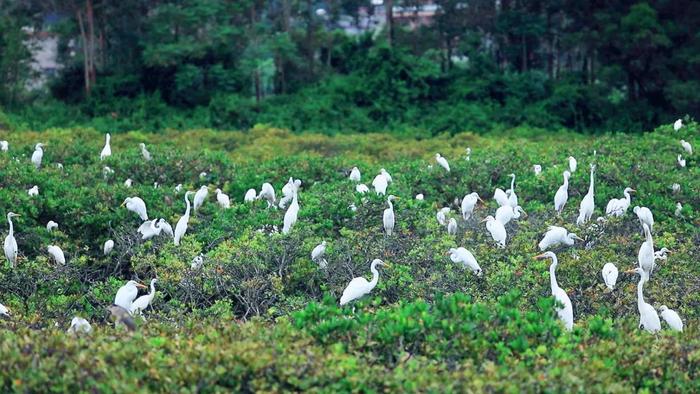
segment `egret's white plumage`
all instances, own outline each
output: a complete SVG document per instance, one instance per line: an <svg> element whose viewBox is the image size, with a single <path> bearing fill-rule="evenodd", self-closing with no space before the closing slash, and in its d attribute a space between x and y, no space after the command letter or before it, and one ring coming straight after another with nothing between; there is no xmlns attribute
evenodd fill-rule
<svg viewBox="0 0 700 394"><path fill-rule="evenodd" d="M447 224L447 214L452 210L448 207L444 207L440 209L439 209L436 214L436 218L440 226L446 226Z"/></svg>
<svg viewBox="0 0 700 394"><path fill-rule="evenodd" d="M543 238L538 245L541 251L543 251L561 244L568 246L572 246L574 244L574 240L584 241L574 233L569 233L567 229L562 227L556 226L549 226Z"/></svg>
<svg viewBox="0 0 700 394"><path fill-rule="evenodd" d="M43 155L44 154L43 150L44 144L38 142L35 146L35 150L32 155L31 157L31 161L32 163L37 169L41 167Z"/></svg>
<svg viewBox="0 0 700 394"><path fill-rule="evenodd" d="M602 275L606 286L612 291L615 287L618 276L618 270L616 266L612 263L606 263L602 269Z"/></svg>
<svg viewBox="0 0 700 394"><path fill-rule="evenodd" d="M276 206L276 200L275 191L272 185L266 182L262 184L261 190L256 199L265 199L267 202L267 207Z"/></svg>
<svg viewBox="0 0 700 394"><path fill-rule="evenodd" d="M631 198L630 193L636 191L633 189L628 187L623 190L624 197L620 199L616 199L614 198L609 201L606 207L606 215L611 216L624 216L631 203Z"/></svg>
<svg viewBox="0 0 700 394"><path fill-rule="evenodd" d="M147 161L153 160L152 159L150 152L147 149L145 144L144 143L140 143L139 145L143 158Z"/></svg>
<svg viewBox="0 0 700 394"><path fill-rule="evenodd" d="M680 192L681 187L680 184L676 183L673 183L672 186L672 190L675 194L676 193Z"/></svg>
<svg viewBox="0 0 700 394"><path fill-rule="evenodd" d="M129 178L125 180L124 185L124 186L128 188L132 187L133 181L133 180Z"/></svg>
<svg viewBox="0 0 700 394"><path fill-rule="evenodd" d="M147 221L143 222L141 226L136 231L142 235L142 240L147 240L160 235L163 229L159 225L159 219L154 219Z"/></svg>
<svg viewBox="0 0 700 394"><path fill-rule="evenodd" d="M9 142L5 140L1 140L3 141L0 141L0 151L5 152L7 152L9 149Z"/></svg>
<svg viewBox="0 0 700 394"><path fill-rule="evenodd" d="M33 187L27 190L27 194L32 197L37 196L38 196L39 192L39 189L37 185L34 185Z"/></svg>
<svg viewBox="0 0 700 394"><path fill-rule="evenodd" d="M568 158L569 170L572 174L573 173L576 171L577 167L577 161L573 156L569 156Z"/></svg>
<svg viewBox="0 0 700 394"><path fill-rule="evenodd" d="M482 200L476 192L472 192L472 193L465 195L461 202L461 211L463 218L465 221L469 219L473 213L475 207L478 201Z"/></svg>
<svg viewBox="0 0 700 394"><path fill-rule="evenodd" d="M115 297L114 304L123 308L128 311L129 311L133 302L138 294L138 288L146 288L145 286L133 280L130 280L123 286L118 290Z"/></svg>
<svg viewBox="0 0 700 394"><path fill-rule="evenodd" d="M384 195L386 194L386 190L389 182L387 176L381 173L380 173L373 179L372 184L375 190L375 193L379 195Z"/></svg>
<svg viewBox="0 0 700 394"><path fill-rule="evenodd" d="M59 246L54 245L50 245L47 247L47 251L56 263L63 265L65 265L66 261L65 256L62 250Z"/></svg>
<svg viewBox="0 0 700 394"><path fill-rule="evenodd" d="M649 208L636 206L633 209L633 211L637 216L642 226L646 224L649 228L650 231L653 231L654 220L653 215Z"/></svg>
<svg viewBox="0 0 700 394"><path fill-rule="evenodd" d="M518 206L518 198L516 194L514 189L515 181L516 177L515 174L511 174L508 176L512 177L510 189L507 192L509 205L514 208Z"/></svg>
<svg viewBox="0 0 700 394"><path fill-rule="evenodd" d="M415 196L415 199L419 201L423 201L424 199L424 195L421 193L420 193Z"/></svg>
<svg viewBox="0 0 700 394"><path fill-rule="evenodd" d="M500 188L496 188L494 192L494 194L493 198L498 204L500 206L510 205L509 198L507 194Z"/></svg>
<svg viewBox="0 0 700 394"><path fill-rule="evenodd" d="M157 224L161 230L161 232L170 237L173 237L174 235L172 226L165 220L166 219L160 218Z"/></svg>
<svg viewBox="0 0 700 394"><path fill-rule="evenodd" d="M6 307L4 305L0 304L0 315L3 316L10 317L10 310Z"/></svg>
<svg viewBox="0 0 700 394"><path fill-rule="evenodd" d="M253 202L256 200L257 194L256 190L252 188L250 190L249 188L244 197L244 202Z"/></svg>
<svg viewBox="0 0 700 394"><path fill-rule="evenodd" d="M361 178L361 174L359 168L357 167L353 167L350 173L349 178L351 181L356 182L360 182Z"/></svg>
<svg viewBox="0 0 700 394"><path fill-rule="evenodd" d="M152 302L155 296L155 283L158 281L155 278L150 281L150 290L148 294L140 296L132 302L129 312L133 315L140 315Z"/></svg>
<svg viewBox="0 0 700 394"><path fill-rule="evenodd" d="M186 209L185 213L181 216L176 225L174 233L174 244L179 245L181 239L187 231L188 223L190 216L190 203L187 197L194 192L188 191L185 194Z"/></svg>
<svg viewBox="0 0 700 394"><path fill-rule="evenodd" d="M556 305L557 314L567 330L572 330L574 321L573 314L573 309L571 301L565 291L559 287L556 277L556 268L558 264L557 256L552 252L547 252L535 257L538 259L543 259L548 258L552 260L549 268L550 276L550 282L552 295L560 305Z"/></svg>
<svg viewBox="0 0 700 394"><path fill-rule="evenodd" d="M20 215L12 212L8 212L6 217L8 221L9 227L9 231L4 241L4 252L5 256L10 263L12 269L16 266L18 252L18 246L16 240L14 236L14 228L12 218L20 216Z"/></svg>
<svg viewBox="0 0 700 394"><path fill-rule="evenodd" d="M542 166L538 164L534 164L536 165L533 165L533 171L536 176L540 176L542 171Z"/></svg>
<svg viewBox="0 0 700 394"><path fill-rule="evenodd" d="M362 277L353 278L345 288L340 299L340 306L344 305L352 301L360 298L367 294L369 294L377 284L379 279L379 273L377 269L378 266L384 266L385 264L382 260L374 259L371 264L370 269L372 273L372 280L368 281Z"/></svg>
<svg viewBox="0 0 700 394"><path fill-rule="evenodd" d="M682 168L686 167L686 160L682 158L682 155L680 154L678 154L677 159L678 165Z"/></svg>
<svg viewBox="0 0 700 394"><path fill-rule="evenodd" d="M495 218L505 226L507 224L513 219L517 219L520 218L521 214L526 214L522 207L518 205L514 208L509 205L505 205L507 206L502 206L497 209L495 216Z"/></svg>
<svg viewBox="0 0 700 394"><path fill-rule="evenodd" d="M693 152L692 145L688 142L682 139L680 142L681 145L688 155L692 155Z"/></svg>
<svg viewBox="0 0 700 394"><path fill-rule="evenodd" d="M56 229L58 228L58 224L55 221L51 220L47 223L46 228L48 232L50 232L54 229Z"/></svg>
<svg viewBox="0 0 700 394"><path fill-rule="evenodd" d="M195 194L193 201L193 208L195 212L202 206L208 195L208 186L204 185L200 187Z"/></svg>
<svg viewBox="0 0 700 394"><path fill-rule="evenodd" d="M128 210L133 212L137 214L143 221L147 221L148 219L147 211L145 203L140 197L134 196L136 197L127 197L121 205L125 205Z"/></svg>
<svg viewBox="0 0 700 394"><path fill-rule="evenodd" d="M568 199L568 192L569 180L571 173L568 171L563 171L563 178L564 180L562 185L558 189L555 195L554 200L554 206L558 216L563 210L566 203Z"/></svg>
<svg viewBox="0 0 700 394"><path fill-rule="evenodd" d="M288 234L291 230L295 223L297 222L299 209L300 209L298 201L298 194L296 190L293 190L292 201L289 207L285 213L283 221L283 227L282 234Z"/></svg>
<svg viewBox="0 0 700 394"><path fill-rule="evenodd" d="M438 153L436 153L435 157L438 164L448 172L450 172L450 169L448 161Z"/></svg>
<svg viewBox="0 0 700 394"><path fill-rule="evenodd" d="M384 176L386 179L388 183L394 182L392 177L388 172L388 171L383 168L380 169L380 174Z"/></svg>
<svg viewBox="0 0 700 394"><path fill-rule="evenodd" d="M682 211L683 207L681 203L679 202L677 202L675 212L674 211L675 216L679 217L682 215Z"/></svg>
<svg viewBox="0 0 700 394"><path fill-rule="evenodd" d="M85 319L81 317L76 316L71 320L71 324L67 331L67 333L74 335L81 335L90 334L92 330L90 323Z"/></svg>
<svg viewBox="0 0 700 394"><path fill-rule="evenodd" d="M458 227L457 222L455 218L450 218L447 225L447 230L448 234L452 235L456 235L457 233Z"/></svg>
<svg viewBox="0 0 700 394"><path fill-rule="evenodd" d="M298 192L302 182L298 179L294 180L291 176L288 182L282 189L283 196L279 202L279 206L281 209L285 209L288 203L292 201L293 196L294 192Z"/></svg>
<svg viewBox="0 0 700 394"><path fill-rule="evenodd" d="M105 136L105 144L101 152L100 156L100 160L103 160L108 157L112 155L111 151L110 140L111 136L108 132Z"/></svg>
<svg viewBox="0 0 700 394"><path fill-rule="evenodd" d="M393 201L399 198L392 195L388 195L387 202L389 207L383 211L383 223L384 229L387 235L390 236L392 235L395 225L395 215L393 207Z"/></svg>
<svg viewBox="0 0 700 394"><path fill-rule="evenodd" d="M666 322L673 330L683 332L683 323L678 313L673 310L668 308L666 305L662 305L659 310L662 317Z"/></svg>
<svg viewBox="0 0 700 394"><path fill-rule="evenodd" d="M645 224L643 224L643 228L645 236L645 240L640 247L638 254L638 260L639 266L644 272L648 279L651 275L655 264L655 257L654 252L653 239L649 227Z"/></svg>
<svg viewBox="0 0 700 394"><path fill-rule="evenodd" d="M113 240L110 239L106 241L105 242L103 246L103 251L104 255L108 255L113 249L115 244Z"/></svg>
<svg viewBox="0 0 700 394"><path fill-rule="evenodd" d="M506 230L503 224L494 218L494 217L490 215L485 218L482 222L486 222L486 227L493 239L501 248L505 248L507 235Z"/></svg>
<svg viewBox="0 0 700 394"><path fill-rule="evenodd" d="M580 206L580 210L579 215L576 222L578 226L584 224L591 218L594 210L594 177L595 165L591 164L590 169L590 182L588 192L581 201Z"/></svg>
<svg viewBox="0 0 700 394"><path fill-rule="evenodd" d="M369 188L364 184L357 184L355 190L356 188L356 192L363 194L369 192Z"/></svg>
<svg viewBox="0 0 700 394"><path fill-rule="evenodd" d="M217 200L217 202L222 208L226 209L230 208L230 200L229 196L223 193L221 189L217 188L215 191Z"/></svg>
<svg viewBox="0 0 700 394"><path fill-rule="evenodd" d="M637 292L637 297L638 309L640 316L639 328L642 328L647 331L653 333L657 332L661 329L661 325L659 317L655 309L649 304L644 301L643 292L643 286L646 281L648 281L648 274L642 269L638 267L634 269L626 272L629 273L636 273L640 275L640 279L638 283Z"/></svg>
<svg viewBox="0 0 700 394"><path fill-rule="evenodd" d="M482 270L478 263L476 259L470 251L463 247L456 248L450 248L448 253L452 262L461 264L463 268L469 269L477 276L482 276Z"/></svg>
<svg viewBox="0 0 700 394"><path fill-rule="evenodd" d="M682 119L678 119L674 122L673 127L675 132L676 131L680 130L683 126L683 124Z"/></svg>
<svg viewBox="0 0 700 394"><path fill-rule="evenodd" d="M313 249L311 253L311 259L316 263L322 268L326 268L327 264L326 260L324 258L327 242L324 240Z"/></svg>

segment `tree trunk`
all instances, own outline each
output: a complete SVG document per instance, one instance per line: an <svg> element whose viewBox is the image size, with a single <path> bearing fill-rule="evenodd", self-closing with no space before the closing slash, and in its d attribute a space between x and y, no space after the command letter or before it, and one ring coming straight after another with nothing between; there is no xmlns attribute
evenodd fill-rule
<svg viewBox="0 0 700 394"><path fill-rule="evenodd" d="M392 45L394 38L393 14L393 0L385 0L384 3L385 7L387 35L387 41L390 47Z"/></svg>
<svg viewBox="0 0 700 394"><path fill-rule="evenodd" d="M77 9L76 13L81 36L82 44L83 56L84 78L84 87L86 96L89 96L91 92L91 82L89 68L89 56L88 43L87 36L81 11Z"/></svg>

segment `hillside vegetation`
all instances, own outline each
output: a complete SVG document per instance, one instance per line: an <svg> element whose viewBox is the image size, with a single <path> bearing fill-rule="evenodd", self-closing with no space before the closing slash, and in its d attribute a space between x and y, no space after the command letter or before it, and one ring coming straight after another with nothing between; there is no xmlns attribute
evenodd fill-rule
<svg viewBox="0 0 700 394"><path fill-rule="evenodd" d="M700 149L699 124L691 122L677 132L668 124L650 133L587 135L522 128L505 135L459 134L419 140L380 134L330 136L294 133L262 126L243 132L200 130L154 133L130 132L112 135L112 157L99 161L105 134L88 128L50 129L43 132L0 132L0 139L9 141L9 152L0 152L0 215L12 210L20 258L14 270L6 262L0 269L0 301L12 311L12 318L0 321L0 383L3 391L116 391L141 390L169 392L282 391L557 391L628 392L633 390L697 392L700 388L700 287L699 176L697 155L686 155L678 140L684 139ZM615 291L606 290L600 271L605 263L612 262L622 271L635 267L644 235L631 207L623 217L598 220L610 198L620 198L627 185L637 190L631 204L649 207L654 212L654 247L672 250L644 287L645 300L657 308L663 304L677 311L686 325L683 334L665 328L655 336L638 329L637 276L621 272ZM144 198L150 218L164 218L173 225L185 210L184 190L197 190L202 185L211 185L208 201L191 217L187 233L178 247L166 236L143 242L135 231L142 221L119 204L129 195ZM566 332L557 317L551 295L547 260L533 260L548 225L562 225L585 240L569 248L557 248L559 285L567 292L574 306L574 331ZM105 308L113 302L116 290L131 278L146 283L157 276L157 296L133 334L111 325ZM244 192L269 181L278 193L289 177L301 179L299 220L288 235L279 234L285 210L269 208L263 200L244 204ZM507 224L507 247L496 247L481 220L496 210L493 190L510 187L510 173L516 174L515 190L527 215ZM394 177L387 194L397 195L395 235L386 237L381 224L387 199L374 193L359 194L347 176L354 165L362 170L362 183L369 184L382 167ZM371 295L350 306L338 307L338 298L352 277L369 276L369 263L376 257L388 263ZM588 189L589 164L596 163L594 220L585 226L575 226L579 202ZM568 202L560 219L555 214L552 201L571 154L579 161L571 178ZM460 245L472 251L484 272L481 278L451 262L445 252ZM461 219L457 200L474 191L484 199L468 222ZM90 337L75 338L65 333L73 316L87 317L95 329ZM450 206L460 228L454 237L436 222L436 211ZM328 241L325 270L311 260L310 252L323 240ZM42 169L34 169L29 160L37 142L46 143ZM59 266L48 257L46 246L60 245L68 262ZM231 209L221 209L212 194L217 186L231 197ZM434 162L437 151L450 161L449 174ZM107 239L115 240L114 252L104 257L101 247ZM154 160L145 162L137 146L145 142ZM201 269L192 268L190 262L201 253L205 257ZM57 230L46 231L49 219L59 223ZM40 195L30 197L26 191L36 184ZM678 167L676 155L686 157L686 168ZM532 172L535 163L543 166L540 176ZM676 216L676 203L684 207Z"/></svg>

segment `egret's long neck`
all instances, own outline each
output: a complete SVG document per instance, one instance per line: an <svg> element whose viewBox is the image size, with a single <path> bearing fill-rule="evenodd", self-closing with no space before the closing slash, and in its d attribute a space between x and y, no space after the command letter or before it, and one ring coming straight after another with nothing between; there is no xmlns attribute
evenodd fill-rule
<svg viewBox="0 0 700 394"><path fill-rule="evenodd" d="M377 285L379 277L379 273L374 264L372 264L371 269L371 271L373 275L372 279L369 285L370 285L371 290L372 289Z"/></svg>
<svg viewBox="0 0 700 394"><path fill-rule="evenodd" d="M513 175L512 178L511 185L510 189L512 190L510 191L514 191L514 185L515 179L515 175Z"/></svg>
<svg viewBox="0 0 700 394"><path fill-rule="evenodd" d="M592 195L594 194L594 171L595 170L591 169L590 178L590 182L589 189L588 193Z"/></svg>
<svg viewBox="0 0 700 394"><path fill-rule="evenodd" d="M638 296L638 307L641 312L641 306L645 304L643 296L643 286L645 282L645 280L642 273L642 275L638 284L637 294Z"/></svg>
<svg viewBox="0 0 700 394"><path fill-rule="evenodd" d="M393 205L391 200L389 200L391 199L387 200L389 207L389 209L393 211Z"/></svg>
<svg viewBox="0 0 700 394"><path fill-rule="evenodd" d="M149 295L152 299L154 297L155 293L155 286L154 282L151 282L150 285L150 291Z"/></svg>
<svg viewBox="0 0 700 394"><path fill-rule="evenodd" d="M559 288L556 278L556 274L555 273L558 262L557 258L555 255L552 259L552 263L551 263L549 268L550 274L550 280L551 288L553 292L557 289Z"/></svg>
<svg viewBox="0 0 700 394"><path fill-rule="evenodd" d="M567 190L568 188L569 182L569 178L566 176L564 176L564 181L563 185Z"/></svg>
<svg viewBox="0 0 700 394"><path fill-rule="evenodd" d="M624 196L628 205L631 204L631 197L629 193L630 192L625 191L624 194Z"/></svg>
<svg viewBox="0 0 700 394"><path fill-rule="evenodd" d="M11 219L12 218L8 216L9 230L9 236L13 236L13 231L14 233L13 227L13 223Z"/></svg>
<svg viewBox="0 0 700 394"><path fill-rule="evenodd" d="M188 199L188 195L186 192L185 196L186 206L186 210L185 215L189 215L190 213L190 203Z"/></svg>
<svg viewBox="0 0 700 394"><path fill-rule="evenodd" d="M645 235L647 244L649 245L653 253L653 239L650 231L647 226L646 228L645 226Z"/></svg>

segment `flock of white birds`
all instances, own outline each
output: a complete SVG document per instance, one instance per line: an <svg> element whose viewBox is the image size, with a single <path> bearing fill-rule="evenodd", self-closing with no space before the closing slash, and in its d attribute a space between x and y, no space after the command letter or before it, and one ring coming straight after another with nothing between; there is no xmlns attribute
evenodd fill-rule
<svg viewBox="0 0 700 394"><path fill-rule="evenodd" d="M632 211L639 219L645 238L638 252L638 267L624 272L639 274L637 297L640 320L639 327L651 333L662 329L659 315L653 306L644 301L643 286L651 277L657 260L666 260L668 251L665 247L655 252L652 234L654 223L653 213L646 207L635 206ZM185 191L185 211L174 228L162 218L149 219L145 202L139 196L127 197L121 205L144 221L136 231L146 240L163 234L173 238L174 245L178 245L187 231L191 208L196 212L208 199L209 186L201 186L196 192ZM556 311L564 326L569 330L573 329L574 320L572 303L567 294L558 284L556 276L557 258L555 253L547 250L559 246L572 246L576 240L583 240L563 227L549 226L538 246L543 253L533 258L552 260L549 269L552 295L557 300ZM515 188L516 175L511 173L510 189L496 188L493 198L499 206L495 213L482 220L496 245L505 249L508 235L505 226L512 220L527 214L519 204ZM245 203L264 199L269 207L286 209L283 221L282 234L289 233L297 221L299 210L298 192L302 182L292 177L282 189L282 198L277 200L273 185L264 182L259 193L254 189L248 189L243 199ZM150 281L150 292L138 297L139 288L147 287L131 279L117 291L113 305L109 308L116 320L133 329L132 317L147 309L154 299L156 278ZM379 259L374 259L371 264L372 281L367 281L363 276L352 279L342 293L339 305L345 305L370 293L379 281L378 267L388 265ZM576 172L578 164L574 157L568 157L568 170L563 172L563 184L556 190L553 201L556 214L560 216L569 198L569 178ZM590 164L590 187L580 203L576 225L582 226L591 220L594 210L595 164ZM447 254L454 263L458 263L478 276L482 276L482 271L474 255L464 247L450 248ZM21 215L10 212L6 214L10 231L4 240L4 253L12 268L17 264L18 250L12 219ZM623 190L623 198L611 199L606 206L606 216L624 216L631 204L631 195L635 190L628 187ZM383 227L387 236L393 236L396 220L393 203L400 198L390 194L386 199L388 207L383 212ZM460 206L463 221L470 221L478 202L484 202L476 192L464 195ZM394 181L391 176L383 167L371 182L376 194L386 196L388 185ZM449 217L450 207L437 210L437 222L451 234L456 234L458 227L457 219ZM677 313L664 305L659 308L662 317L672 330L683 331L683 322ZM614 289L619 272L614 263L606 263L602 268L602 276L605 284L610 290ZM326 268L325 251L328 242L324 241L312 250L311 259L321 268ZM90 322L75 316L68 331L76 334L91 332ZM361 183L361 171L355 166L349 173L349 180L357 183L356 191L361 194L370 192L369 186ZM66 264L66 257L59 246L49 245L46 251L57 264ZM30 162L38 169L42 166L44 144L37 143ZM230 198L219 189L215 189L216 201L224 209L230 208ZM106 134L105 145L100 154L100 161L112 155L111 136ZM434 160L448 173L451 169L446 158L437 153ZM111 238L104 243L103 253L108 256L116 244ZM153 157L142 142L139 147L145 161L150 161ZM681 146L688 155L692 155L692 146L686 140L680 140ZM192 263L192 269L200 268L204 260L200 254ZM0 315L10 316L9 309L0 303ZM0 151L7 152L9 148L8 141L0 141ZM58 227L57 222L49 221L46 226L48 232ZM28 189L29 195L35 196L39 194L38 186ZM542 167L536 163L532 169L538 177ZM683 125L680 119L672 125L677 132ZM686 163L679 153L677 160L680 167L685 167ZM471 149L467 148L466 160L470 160ZM123 183L129 188L132 183L130 178ZM679 201L676 212L677 216L682 207ZM175 190L180 193L183 185L178 185ZM421 201L424 195L420 194L414 198ZM114 172L105 166L104 173ZM357 210L353 203L349 209ZM193 194L192 206L189 198ZM674 183L674 189L680 186Z"/></svg>

